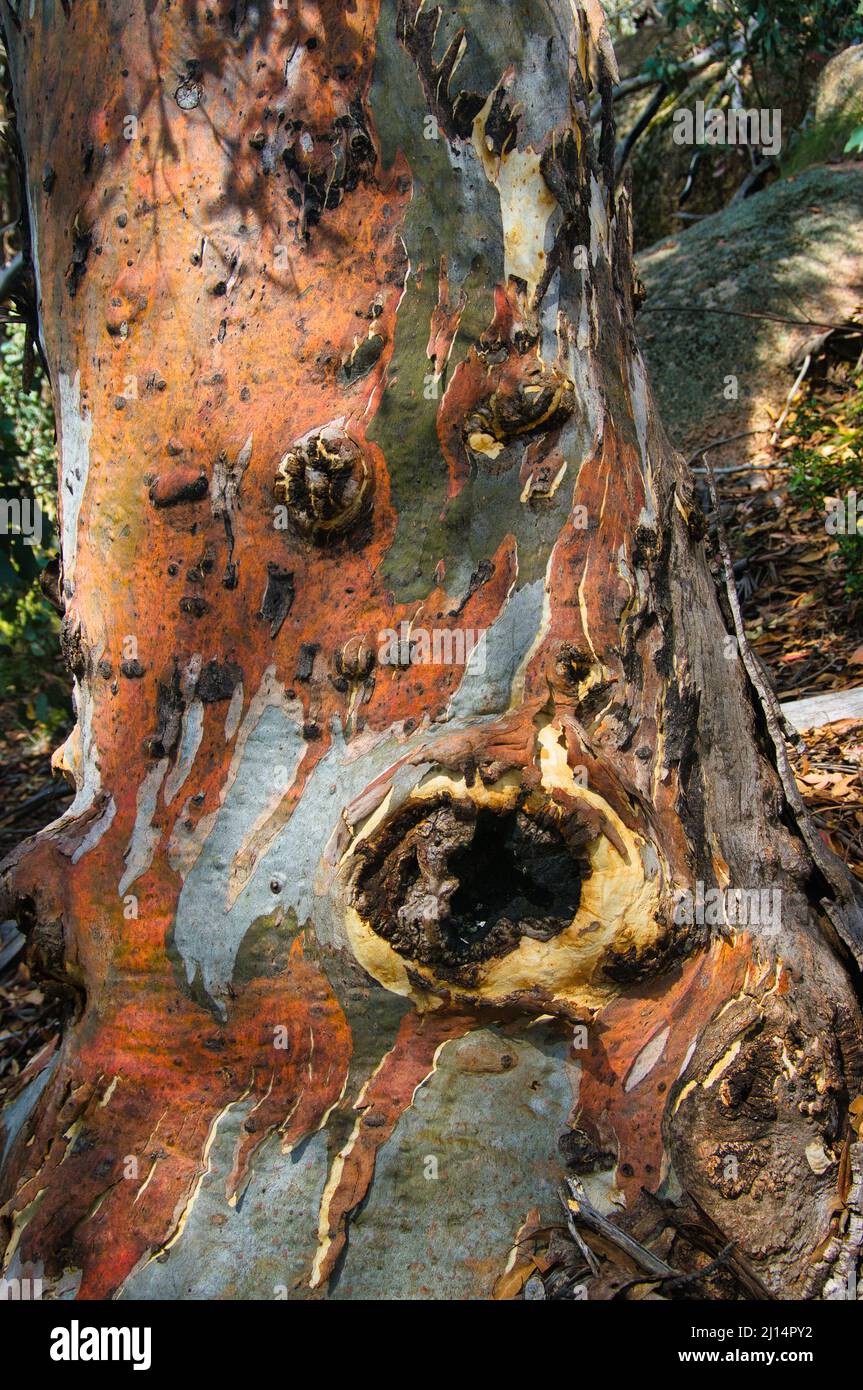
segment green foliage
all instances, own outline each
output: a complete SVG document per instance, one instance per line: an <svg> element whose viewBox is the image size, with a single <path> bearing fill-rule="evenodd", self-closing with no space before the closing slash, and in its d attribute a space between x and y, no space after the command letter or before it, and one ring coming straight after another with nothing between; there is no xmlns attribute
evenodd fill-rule
<svg viewBox="0 0 863 1390"><path fill-rule="evenodd" d="M15 441L17 459L13 471L16 477L23 477L38 493L41 505L52 517L56 515L56 468L57 458L53 412L48 389L41 370L37 365L31 389L25 390L23 384L23 364L26 328L21 324L8 325L5 338L0 344L0 425L5 442L7 431L11 431L10 438ZM3 446L4 469L7 461L7 450Z"/></svg>
<svg viewBox="0 0 863 1390"><path fill-rule="evenodd" d="M684 30L696 49L717 43L729 46L740 43L751 65L777 74L795 74L806 55L814 52L831 53L863 39L863 11L859 0L792 0L669 0L664 12L667 25L673 35ZM662 44L648 66L666 81L674 82L683 58Z"/></svg>
<svg viewBox="0 0 863 1390"><path fill-rule="evenodd" d="M68 683L59 655L59 620L37 585L39 573L57 552L55 471L56 459L53 415L44 379L38 373L31 389L23 388L24 327L11 324L0 346L0 503L37 504L42 512L42 534L38 544L28 545L21 534L0 532L0 691L4 700L12 699L16 720L37 735L53 736L69 717Z"/></svg>
<svg viewBox="0 0 863 1390"><path fill-rule="evenodd" d="M859 502L863 507L863 373L857 378L853 391L838 409L827 412L823 401L813 398L803 403L796 412L793 421L793 431L799 442L788 452L791 471L789 489L791 495L821 518L825 516L826 498L837 498L844 503L851 492L856 492ZM863 534L853 533L836 536L847 594L854 599L863 598Z"/></svg>

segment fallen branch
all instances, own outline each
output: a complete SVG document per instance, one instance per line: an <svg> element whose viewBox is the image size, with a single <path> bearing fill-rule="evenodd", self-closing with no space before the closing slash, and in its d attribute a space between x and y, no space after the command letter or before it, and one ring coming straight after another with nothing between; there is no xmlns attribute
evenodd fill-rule
<svg viewBox="0 0 863 1390"><path fill-rule="evenodd" d="M629 132L622 143L616 162L615 175L615 181L618 182L636 142L648 127L664 102L668 91L667 84L662 83L638 120Z"/></svg>
<svg viewBox="0 0 863 1390"><path fill-rule="evenodd" d="M582 1183L577 1178L567 1177L566 1182L570 1196L561 1190L560 1195L567 1219L568 1226L581 1250L583 1243L576 1230L575 1223L576 1218L589 1230L603 1237L653 1278L679 1277L680 1273L646 1248L597 1210L590 1201Z"/></svg>
<svg viewBox="0 0 863 1390"><path fill-rule="evenodd" d="M19 820L29 809L46 801L65 796L71 796L74 792L64 780L50 783L23 801L12 811L0 819L0 826L8 826Z"/></svg>
<svg viewBox="0 0 863 1390"><path fill-rule="evenodd" d="M790 318L768 313L725 309L709 306L676 306L646 305L640 310L641 314L656 313L710 314L739 317L755 320L761 320L802 327L816 327L834 330L847 330L849 325L823 321Z"/></svg>
<svg viewBox="0 0 863 1390"><path fill-rule="evenodd" d="M731 199L729 207L746 199L753 188L775 164L775 160L771 156L767 156L758 162L739 186Z"/></svg>
<svg viewBox="0 0 863 1390"><path fill-rule="evenodd" d="M642 1188L641 1193L644 1200L656 1209L661 1220L689 1243L714 1258L719 1252L726 1253L726 1266L749 1294L750 1298L756 1301L774 1301L775 1296L767 1289L738 1250L726 1241L726 1236L690 1193L685 1193L685 1199L694 1209L698 1218L697 1222L686 1218L673 1202L659 1197L646 1188Z"/></svg>
<svg viewBox="0 0 863 1390"><path fill-rule="evenodd" d="M23 253L17 252L8 263L0 269L0 304L7 302L11 297L24 275L25 265Z"/></svg>
<svg viewBox="0 0 863 1390"><path fill-rule="evenodd" d="M715 43L693 55L681 64L677 70L675 76L689 77L697 74L707 67L716 59L726 55L730 50L722 43ZM613 88L612 96L615 101L661 83L664 79L651 73L641 71L623 80ZM595 124L602 114L602 102L595 103L590 112L591 123Z"/></svg>
<svg viewBox="0 0 863 1390"><path fill-rule="evenodd" d="M696 460L704 456L707 449L713 450L732 442L752 437L764 431L754 429L733 434L708 443L698 448L686 461L688 467L692 468ZM708 469L692 469L696 472L706 472Z"/></svg>

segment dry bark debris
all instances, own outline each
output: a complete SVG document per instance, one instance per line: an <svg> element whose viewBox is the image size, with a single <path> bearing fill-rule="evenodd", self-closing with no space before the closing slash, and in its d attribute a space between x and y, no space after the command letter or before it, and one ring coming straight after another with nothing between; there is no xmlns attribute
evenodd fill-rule
<svg viewBox="0 0 863 1390"><path fill-rule="evenodd" d="M36 1056L46 1048L53 1049L59 1037L62 1019L62 994L41 982L35 983L26 962L18 955L0 974L0 1101Z"/></svg>
<svg viewBox="0 0 863 1390"><path fill-rule="evenodd" d="M854 443L860 427L852 413L859 333L852 341L856 349L849 354L850 336L823 334L807 358L811 365L772 445L750 457L750 471L725 473L715 465L719 450L710 450L722 517L733 554L737 590L748 640L782 701L859 684L863 665L863 604L847 592L838 538L825 530L823 515L789 490L790 460L801 443L831 459ZM863 798L861 794L862 726L851 719L806 732L803 753L788 745L800 791L820 833L858 878L863 878ZM804 440L799 432L805 413L809 423ZM817 428L810 429L814 411Z"/></svg>
<svg viewBox="0 0 863 1390"><path fill-rule="evenodd" d="M74 793L66 783L52 779L49 753L41 744L30 739L24 729L17 726L14 713L9 707L0 706L0 723L4 727L0 742L0 858L18 843L60 815L71 801Z"/></svg>
<svg viewBox="0 0 863 1390"><path fill-rule="evenodd" d="M44 982L35 983L23 956L24 938L5 923L0 923L0 1100L37 1053L45 1046L53 1046L61 1028L61 1002L59 994ZM18 728L11 714L4 721L5 729L0 747L0 854L4 854L64 812L74 793L64 782L51 779L50 756Z"/></svg>
<svg viewBox="0 0 863 1390"><path fill-rule="evenodd" d="M859 879L863 880L863 723L852 720L844 720L804 734L806 753L793 759L796 779L804 801L825 841Z"/></svg>
<svg viewBox="0 0 863 1390"><path fill-rule="evenodd" d="M511 1266L495 1285L494 1298L560 1301L724 1300L772 1301L772 1296L742 1256L697 1203L687 1196L678 1203L650 1196L640 1217L623 1212L605 1216L597 1209L579 1178L568 1176L560 1192L564 1222L542 1226L538 1209L530 1213L519 1234Z"/></svg>
<svg viewBox="0 0 863 1390"><path fill-rule="evenodd" d="M608 1217L599 1212L578 1177L568 1177L560 1193L566 1224L542 1229L537 1218L524 1223L511 1269L497 1284L494 1297L557 1300L721 1300L772 1301L775 1296L766 1288L743 1255L689 1193L674 1201L644 1192L645 1206L638 1215L621 1210ZM843 1143L837 1206L839 1229L860 1231L863 1218L861 1168L863 1164L863 1096L856 1097L849 1106L850 1124ZM846 1298L853 1245L849 1242L832 1283L825 1289L825 1298Z"/></svg>
<svg viewBox="0 0 863 1390"><path fill-rule="evenodd" d="M859 684L859 657L855 659L861 636L861 615L858 607L845 600L836 562L836 541L824 533L800 530L795 524L794 505L783 492L769 496L753 493L735 498L739 525L744 513L750 555L744 566L738 563L738 579L743 578L744 617L752 646L770 672L775 687L782 700L791 700L832 689L840 689Z"/></svg>
<svg viewBox="0 0 863 1390"><path fill-rule="evenodd" d="M863 605L846 593L837 537L825 531L824 517L790 493L788 457L799 443L793 411L777 444L750 457L751 471L725 474L717 467L718 451L712 455L720 494L723 518L731 540L739 594L749 642L768 671L782 701L859 684L863 635ZM824 427L806 441L809 446L829 450L838 432L842 398L826 394L806 397L810 406L816 398L824 417Z"/></svg>

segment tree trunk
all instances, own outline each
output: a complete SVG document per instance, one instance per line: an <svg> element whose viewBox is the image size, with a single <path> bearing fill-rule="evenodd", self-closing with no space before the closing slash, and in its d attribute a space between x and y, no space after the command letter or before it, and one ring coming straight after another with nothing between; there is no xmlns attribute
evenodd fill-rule
<svg viewBox="0 0 863 1390"><path fill-rule="evenodd" d="M41 332L60 424L65 647L75 679L76 729L55 759L78 790L71 810L6 862L4 891L40 969L69 988L70 1018L56 1050L33 1061L5 1118L6 1273L37 1272L51 1292L82 1297L488 1297L525 1231L562 1217L556 1193L567 1162L583 1181L582 1202L641 1243L665 1221L678 1268L684 1218L730 1250L713 1296L845 1297L860 1254L862 1162L848 1107L863 1089L863 1036L857 996L863 941L855 886L799 817L775 720L721 615L688 472L661 432L636 341L628 197L614 195L613 58L597 0L477 0L436 10L405 0L132 5L113 0L3 4L27 183ZM588 1297L610 1297L613 1279L589 1276ZM598 94L604 115L595 141L588 113Z"/></svg>

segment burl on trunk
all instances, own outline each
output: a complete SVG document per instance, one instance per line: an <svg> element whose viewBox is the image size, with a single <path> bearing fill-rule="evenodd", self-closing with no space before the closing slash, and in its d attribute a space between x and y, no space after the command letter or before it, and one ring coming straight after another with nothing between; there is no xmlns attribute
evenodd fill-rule
<svg viewBox="0 0 863 1390"><path fill-rule="evenodd" d="M35 1272L57 1297L433 1297L491 1295L527 1222L561 1220L557 1191L568 1160L594 1207L637 1238L684 1210L730 1244L745 1287L780 1296L844 1296L859 1257L862 1171L848 1106L863 1088L860 915L851 883L798 822L770 720L722 615L704 553L705 520L656 416L638 348L628 200L614 191L613 55L597 0L462 0L441 10L404 0L232 3L26 0L2 5L26 175L42 341L59 413L65 646L75 679L76 729L55 759L78 789L71 811L6 861L4 890L38 967L69 990L64 1036L31 1064L4 1119L6 1273ZM595 140L589 110L598 93L604 114Z"/></svg>

